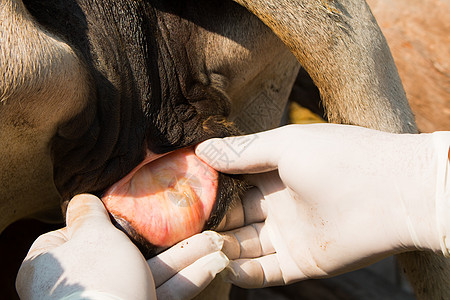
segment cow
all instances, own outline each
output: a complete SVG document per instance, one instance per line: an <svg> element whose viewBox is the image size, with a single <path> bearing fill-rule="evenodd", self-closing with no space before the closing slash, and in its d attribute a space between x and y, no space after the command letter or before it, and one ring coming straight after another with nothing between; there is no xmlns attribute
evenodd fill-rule
<svg viewBox="0 0 450 300"><path fill-rule="evenodd" d="M340 1L206 0L150 0L146 1L58 0L49 1L15 0L0 0L0 71L3 75L0 87L0 230L17 220L28 216L50 221L62 220L64 208L73 195L86 192L101 196L145 161L151 161L172 152L183 151L208 138L255 132L279 126L288 96L300 67L307 71L320 91L322 104L329 122L357 125L392 132L415 133L417 129L388 46L365 1L344 0ZM433 254L405 254L404 269L415 268L418 261L421 272L434 277L421 287L423 296L435 299L438 295L447 299L445 261ZM245 190L245 183L235 177L218 174L215 202L207 219L200 220L201 229L215 229L231 202ZM115 216L116 225L125 230L145 254L154 255L158 248L147 241L128 221Z"/></svg>

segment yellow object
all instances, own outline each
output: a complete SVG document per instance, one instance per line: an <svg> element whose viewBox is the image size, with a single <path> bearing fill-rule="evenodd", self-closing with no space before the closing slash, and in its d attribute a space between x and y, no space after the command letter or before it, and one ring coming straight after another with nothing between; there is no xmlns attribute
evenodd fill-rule
<svg viewBox="0 0 450 300"><path fill-rule="evenodd" d="M327 123L320 116L310 111L309 109L305 108L294 102L289 103L289 118L291 123L298 124L324 123Z"/></svg>

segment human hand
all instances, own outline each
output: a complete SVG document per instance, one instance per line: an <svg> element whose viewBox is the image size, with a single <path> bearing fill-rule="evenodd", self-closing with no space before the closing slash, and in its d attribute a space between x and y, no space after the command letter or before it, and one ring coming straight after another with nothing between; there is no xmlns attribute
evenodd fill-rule
<svg viewBox="0 0 450 300"><path fill-rule="evenodd" d="M227 173L260 173L244 176L254 187L245 195L241 209L238 204L228 213L221 229L239 228L225 233L224 252L231 261L229 266L233 270L226 275L232 283L249 288L286 284L304 279L326 277L363 267L394 253L418 249L441 250L442 235L436 219L436 204L439 168L448 168L448 143L438 150L431 134L411 135L389 134L359 127L328 124L288 126L250 136L209 140L196 147L196 154L215 169ZM209 160L208 149L215 149L220 155L220 160Z"/></svg>
<svg viewBox="0 0 450 300"><path fill-rule="evenodd" d="M178 298L191 298L203 289L228 263L227 258L220 252L223 242L222 238L215 233L207 232L194 236L170 248L147 262L136 247L131 242L126 235L113 226L103 205L99 199L91 195L80 195L73 198L69 205L66 218L67 227L40 236L32 246L19 271L16 281L17 290L21 299L52 299L88 297L106 299L156 299L156 295L169 299ZM157 287L155 292L155 282Z"/></svg>
<svg viewBox="0 0 450 300"><path fill-rule="evenodd" d="M217 233L212 231L206 231L193 236L181 242L152 258L148 262L153 274L156 289L157 299L190 299L196 296L200 292L215 278L216 274L222 271L229 263L228 258L221 252L224 242L223 237Z"/></svg>

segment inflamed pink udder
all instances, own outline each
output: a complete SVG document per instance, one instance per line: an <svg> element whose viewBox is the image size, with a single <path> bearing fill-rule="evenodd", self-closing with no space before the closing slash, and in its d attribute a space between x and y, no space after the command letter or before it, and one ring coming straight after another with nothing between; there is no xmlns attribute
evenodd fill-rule
<svg viewBox="0 0 450 300"><path fill-rule="evenodd" d="M161 247L170 246L190 236L200 232L211 213L216 197L218 182L218 173L199 159L194 153L192 147L172 152L164 156L148 153L146 159L129 174L110 188L105 194L102 199L109 212L115 217L127 221L135 230L139 234L153 245Z"/></svg>

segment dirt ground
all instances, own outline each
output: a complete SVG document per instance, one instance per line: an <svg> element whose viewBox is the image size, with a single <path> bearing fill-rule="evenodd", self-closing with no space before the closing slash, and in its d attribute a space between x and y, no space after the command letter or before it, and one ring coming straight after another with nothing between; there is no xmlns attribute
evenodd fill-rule
<svg viewBox="0 0 450 300"><path fill-rule="evenodd" d="M450 1L446 0L367 0L378 23L387 39L405 89L407 97L415 114L418 127L421 132L431 132L441 130L450 130Z"/></svg>

